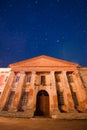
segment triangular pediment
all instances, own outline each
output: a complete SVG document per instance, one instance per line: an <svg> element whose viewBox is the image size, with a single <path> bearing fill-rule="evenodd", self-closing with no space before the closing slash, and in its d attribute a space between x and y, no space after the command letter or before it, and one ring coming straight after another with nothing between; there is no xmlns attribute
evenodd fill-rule
<svg viewBox="0 0 87 130"><path fill-rule="evenodd" d="M40 56L26 60L14 63L9 65L9 67L13 68L16 67L46 67L44 66L49 67L49 66L52 67L60 67L64 66L62 67L67 66L78 66L78 64L71 62L67 62L69 61L62 60L48 56Z"/></svg>

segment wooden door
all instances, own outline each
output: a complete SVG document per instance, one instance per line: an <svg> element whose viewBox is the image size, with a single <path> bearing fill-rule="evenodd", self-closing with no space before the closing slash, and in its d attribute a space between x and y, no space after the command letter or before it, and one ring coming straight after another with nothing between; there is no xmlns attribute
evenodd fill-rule
<svg viewBox="0 0 87 130"><path fill-rule="evenodd" d="M49 116L49 96L46 91L40 91L37 96L37 100L36 109L36 115L41 116Z"/></svg>

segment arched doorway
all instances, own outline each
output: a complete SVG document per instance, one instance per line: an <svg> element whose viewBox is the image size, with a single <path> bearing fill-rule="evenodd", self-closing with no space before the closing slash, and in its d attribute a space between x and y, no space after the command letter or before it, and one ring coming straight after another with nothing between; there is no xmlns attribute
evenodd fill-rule
<svg viewBox="0 0 87 130"><path fill-rule="evenodd" d="M49 116L49 97L48 93L44 90L42 90L38 92L37 97L36 106L36 110L34 115L37 116Z"/></svg>

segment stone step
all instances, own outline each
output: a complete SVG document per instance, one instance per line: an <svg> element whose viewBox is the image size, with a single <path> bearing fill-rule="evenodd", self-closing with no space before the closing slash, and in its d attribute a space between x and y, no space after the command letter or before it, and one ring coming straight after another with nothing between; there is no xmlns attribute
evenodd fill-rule
<svg viewBox="0 0 87 130"><path fill-rule="evenodd" d="M78 113L72 112L74 113L57 113L56 115L52 115L52 117L43 117L45 116L41 117L39 116L35 117L35 116L32 118L37 118L35 119L40 118L47 118L60 119L87 119L87 113L80 113L76 112ZM9 117L14 117L19 118L17 117L24 118L31 118L32 117L31 113L27 112L29 113L23 112L12 112L2 111L1 113L0 111L0 116Z"/></svg>

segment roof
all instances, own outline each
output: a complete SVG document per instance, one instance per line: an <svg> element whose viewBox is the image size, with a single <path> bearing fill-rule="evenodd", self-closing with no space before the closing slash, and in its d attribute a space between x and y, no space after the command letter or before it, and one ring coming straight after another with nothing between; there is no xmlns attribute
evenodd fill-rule
<svg viewBox="0 0 87 130"><path fill-rule="evenodd" d="M47 66L45 67L49 66L54 67L64 66L62 67L67 66L74 66L78 67L79 65L73 62L71 62L64 60L59 59L48 56L42 55L43 56L39 56L25 60L11 64L8 66L12 68L17 67L21 67L25 66L28 67L32 67L30 66L34 67L39 66L37 67L42 67Z"/></svg>

